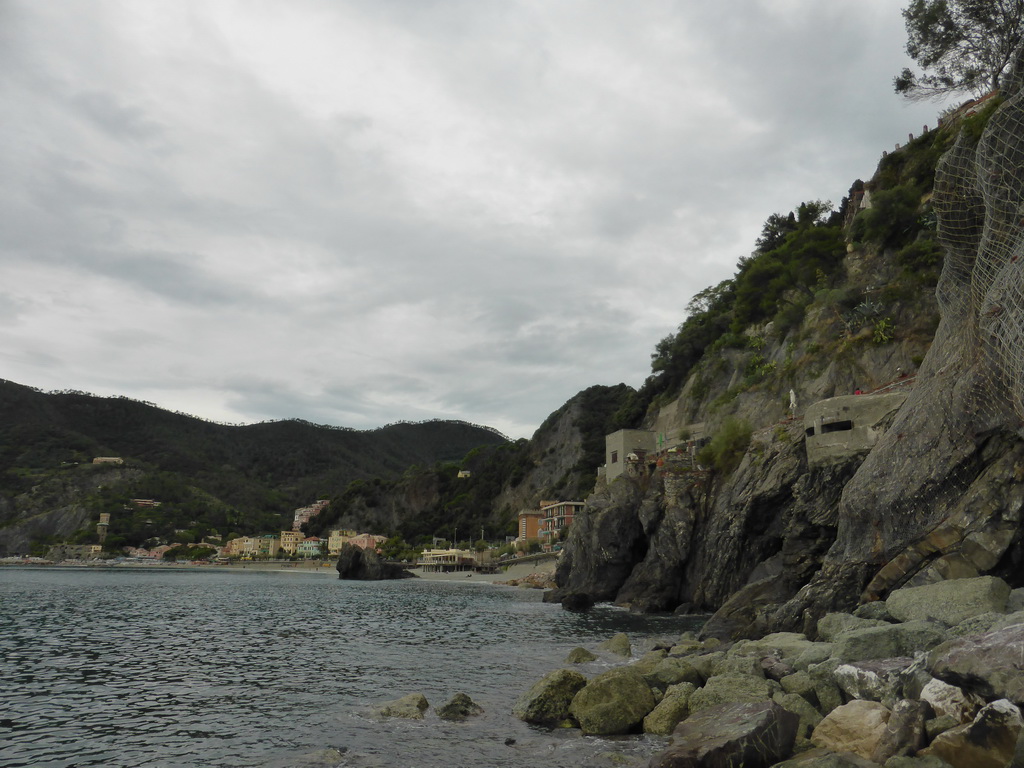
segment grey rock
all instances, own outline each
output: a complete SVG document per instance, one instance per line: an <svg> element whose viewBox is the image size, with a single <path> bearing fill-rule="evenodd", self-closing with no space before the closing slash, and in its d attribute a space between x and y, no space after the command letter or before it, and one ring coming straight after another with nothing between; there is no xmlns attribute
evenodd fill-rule
<svg viewBox="0 0 1024 768"><path fill-rule="evenodd" d="M766 676L758 658L744 656L734 656L729 655L718 660L712 667L712 676L727 675L749 675L754 677L763 678Z"/></svg>
<svg viewBox="0 0 1024 768"><path fill-rule="evenodd" d="M867 628L888 626L889 622L878 620L859 618L850 614L842 613L830 613L819 619L817 626L818 637L822 640L828 642L833 642L838 638L848 632Z"/></svg>
<svg viewBox="0 0 1024 768"><path fill-rule="evenodd" d="M884 764L884 768L951 768L951 766L943 760L934 756L896 756L888 759Z"/></svg>
<svg viewBox="0 0 1024 768"><path fill-rule="evenodd" d="M440 719L448 721L463 721L484 713L483 708L476 703L466 694L461 692L456 694L448 702L435 710Z"/></svg>
<svg viewBox="0 0 1024 768"><path fill-rule="evenodd" d="M799 671L805 671L813 664L817 664L825 661L833 655L834 644L826 642L817 642L810 645L796 657L792 665Z"/></svg>
<svg viewBox="0 0 1024 768"><path fill-rule="evenodd" d="M865 603L860 605L853 611L853 615L858 618L877 621L893 622L894 620L889 611L885 601L878 600Z"/></svg>
<svg viewBox="0 0 1024 768"><path fill-rule="evenodd" d="M817 696L815 692L814 682L810 675L805 671L798 671L791 675L785 677L780 680L780 684L784 692L799 695L803 697L813 705L817 705Z"/></svg>
<svg viewBox="0 0 1024 768"><path fill-rule="evenodd" d="M952 640L934 649L928 656L928 669L933 676L966 691L975 693L986 699L1005 698L1017 703L1024 703L1024 661L1024 624L1020 624L980 635Z"/></svg>
<svg viewBox="0 0 1024 768"><path fill-rule="evenodd" d="M723 704L692 715L678 725L674 732L670 748L650 761L650 768L679 768L707 766L769 766L786 757L792 750L799 721L798 717L770 700L764 702Z"/></svg>
<svg viewBox="0 0 1024 768"><path fill-rule="evenodd" d="M599 657L583 647L577 647L570 651L565 660L566 663L579 664L594 661Z"/></svg>
<svg viewBox="0 0 1024 768"><path fill-rule="evenodd" d="M616 655L628 658L632 653L631 644L628 636L624 633L618 633L611 638L599 644L598 649L612 653Z"/></svg>
<svg viewBox="0 0 1024 768"><path fill-rule="evenodd" d="M882 659L903 656L911 656L918 651L927 651L948 639L948 633L941 627L931 622L923 621L910 621L902 624L891 624L850 631L842 634L834 645L833 657L843 662L863 661L869 659Z"/></svg>
<svg viewBox="0 0 1024 768"><path fill-rule="evenodd" d="M783 762L778 763L772 768L877 768L878 764L852 753L846 752L836 752L821 748L815 748Z"/></svg>
<svg viewBox="0 0 1024 768"><path fill-rule="evenodd" d="M1012 613L1024 610L1024 587L1011 590L1010 594L1007 601L1006 609L1008 613Z"/></svg>
<svg viewBox="0 0 1024 768"><path fill-rule="evenodd" d="M416 576L401 566L396 564L387 562L373 551L364 549L345 542L341 548L336 566L340 579L365 581L401 579L406 578L416 578Z"/></svg>
<svg viewBox="0 0 1024 768"><path fill-rule="evenodd" d="M955 768L1005 768L1013 760L1018 739L1024 726L1020 710L1007 700L1001 699L989 704L981 710L973 722L941 733L919 754L939 757Z"/></svg>
<svg viewBox="0 0 1024 768"><path fill-rule="evenodd" d="M948 714L944 714L937 717L926 720L925 725L925 733L927 741L931 742L940 734L962 724L958 718Z"/></svg>
<svg viewBox="0 0 1024 768"><path fill-rule="evenodd" d="M828 714L814 730L811 740L817 746L838 752L851 752L867 759L871 759L883 737L891 714L890 710L877 702L862 700L854 700L837 708Z"/></svg>
<svg viewBox="0 0 1024 768"><path fill-rule="evenodd" d="M890 614L900 621L937 620L952 626L984 613L1005 613L1010 587L1001 579L991 576L983 576L975 578L953 579L925 586L905 588L893 591L887 598L886 603Z"/></svg>
<svg viewBox="0 0 1024 768"><path fill-rule="evenodd" d="M687 659L705 680L713 676L713 669L720 659L725 658L725 653L721 651L712 651L712 652L695 656L690 656Z"/></svg>
<svg viewBox="0 0 1024 768"><path fill-rule="evenodd" d="M895 658L862 661L839 665L833 673L833 680L850 698L865 699L885 703L896 700L902 696L902 686L903 676L914 660L908 656Z"/></svg>
<svg viewBox="0 0 1024 768"><path fill-rule="evenodd" d="M748 675L723 675L710 678L703 687L697 690L689 699L690 712L697 712L726 703L758 702L770 699L775 691L770 682L764 679Z"/></svg>
<svg viewBox="0 0 1024 768"><path fill-rule="evenodd" d="M607 735L631 733L639 729L644 718L655 709L656 702L649 686L641 675L627 667L614 669L596 677L577 693L570 704L569 713L579 724L584 734L593 735Z"/></svg>
<svg viewBox="0 0 1024 768"><path fill-rule="evenodd" d="M683 683L689 683L696 687L704 686L705 679L689 660L670 656L662 660L649 672L643 675L650 686L664 690L671 686Z"/></svg>
<svg viewBox="0 0 1024 768"><path fill-rule="evenodd" d="M515 717L526 722L540 725L555 726L564 724L569 716L569 707L574 697L587 683L587 679L579 672L564 669L553 671L538 681L520 696L513 706L512 712Z"/></svg>
<svg viewBox="0 0 1024 768"><path fill-rule="evenodd" d="M798 716L799 722L797 733L797 743L809 741L812 732L822 719L822 715L802 696L789 693L776 693L771 699L787 710Z"/></svg>
<svg viewBox="0 0 1024 768"><path fill-rule="evenodd" d="M883 763L891 757L913 755L925 744L925 717L928 709L927 705L921 702L904 699L895 703L891 709L892 713L886 724L886 728L871 758L876 762Z"/></svg>
<svg viewBox="0 0 1024 768"><path fill-rule="evenodd" d="M670 686L666 691L664 696L654 709L643 719L643 732L658 735L670 735L678 724L689 715L688 700L696 688L693 684L684 682L677 685Z"/></svg>

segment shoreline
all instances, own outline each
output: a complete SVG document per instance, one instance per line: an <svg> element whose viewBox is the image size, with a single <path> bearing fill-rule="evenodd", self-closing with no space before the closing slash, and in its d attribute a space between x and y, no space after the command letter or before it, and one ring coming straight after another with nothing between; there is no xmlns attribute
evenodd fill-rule
<svg viewBox="0 0 1024 768"><path fill-rule="evenodd" d="M0 562L0 568L30 568L71 570L78 569L168 571L203 571L269 573L289 573L309 575L322 575L337 578L336 562L314 561L291 562L249 562L232 564L164 563L127 562L117 563L95 562ZM430 581L445 581L463 583L487 583L499 585L506 581L525 578L535 573L554 573L554 559L546 561L515 562L502 568L496 573L479 573L468 571L443 573L435 572L425 572L418 568L409 570L417 580Z"/></svg>

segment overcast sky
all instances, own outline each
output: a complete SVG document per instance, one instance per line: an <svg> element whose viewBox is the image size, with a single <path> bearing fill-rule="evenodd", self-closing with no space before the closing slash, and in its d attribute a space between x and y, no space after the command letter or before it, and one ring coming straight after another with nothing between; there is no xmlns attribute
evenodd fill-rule
<svg viewBox="0 0 1024 768"><path fill-rule="evenodd" d="M937 104L908 105L892 92L892 76L908 63L899 0L749 0L627 3L614 0L0 0L0 377L47 390L71 389L136 398L209 419L236 423L295 418L366 429L401 420L456 418L493 426L513 437L529 436L549 413L588 385L644 382L655 343L678 326L692 294L733 274L738 257L749 254L767 216L819 197L838 204L856 178L869 179L882 153L936 120Z"/></svg>

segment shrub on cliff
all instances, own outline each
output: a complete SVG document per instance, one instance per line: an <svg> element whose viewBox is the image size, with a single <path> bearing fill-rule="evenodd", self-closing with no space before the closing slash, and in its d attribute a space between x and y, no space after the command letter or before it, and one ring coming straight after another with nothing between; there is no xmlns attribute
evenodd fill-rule
<svg viewBox="0 0 1024 768"><path fill-rule="evenodd" d="M697 459L701 464L712 467L716 470L725 474L732 472L739 464L750 442L752 434L752 427L748 421L729 416L715 434L710 443L699 452Z"/></svg>

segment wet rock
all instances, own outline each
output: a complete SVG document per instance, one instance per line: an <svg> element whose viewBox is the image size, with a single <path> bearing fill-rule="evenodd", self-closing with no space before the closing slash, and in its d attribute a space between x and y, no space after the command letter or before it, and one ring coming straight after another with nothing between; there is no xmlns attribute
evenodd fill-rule
<svg viewBox="0 0 1024 768"><path fill-rule="evenodd" d="M575 612L585 612L594 606L594 600L590 595L580 592L571 592L562 596L560 601L563 609Z"/></svg>
<svg viewBox="0 0 1024 768"><path fill-rule="evenodd" d="M1006 768L1013 759L1018 738L1024 726L1020 710L1008 700L1001 699L985 706L972 723L954 728L939 735L921 754L939 757L955 768Z"/></svg>
<svg viewBox="0 0 1024 768"><path fill-rule="evenodd" d="M547 674L519 697L513 706L512 712L515 717L529 723L550 726L564 725L569 716L569 707L576 694L588 683L582 674L573 670L561 669Z"/></svg>
<svg viewBox="0 0 1024 768"><path fill-rule="evenodd" d="M436 712L439 718L448 721L463 721L475 716L482 714L485 710L477 704L466 693L456 693L450 701L438 708L436 708Z"/></svg>
<svg viewBox="0 0 1024 768"><path fill-rule="evenodd" d="M722 675L709 678L705 685L692 695L689 702L691 712L697 712L726 703L760 702L771 698L775 691L773 684L766 680L747 675Z"/></svg>
<svg viewBox="0 0 1024 768"><path fill-rule="evenodd" d="M667 689L663 698L657 705L643 720L643 732L658 735L670 735L677 725L688 716L689 712L688 700L697 688L691 683L686 682L671 686Z"/></svg>
<svg viewBox="0 0 1024 768"><path fill-rule="evenodd" d="M613 669L594 678L574 696L569 708L569 713L579 724L585 735L598 735L625 734L639 730L644 717L654 710L656 703L653 693L642 676L632 669L627 667Z"/></svg>
<svg viewBox="0 0 1024 768"><path fill-rule="evenodd" d="M887 708L877 702L862 700L854 700L831 711L814 730L811 741L817 746L838 752L851 752L870 761L885 733L887 723L891 714Z"/></svg>
<svg viewBox="0 0 1024 768"><path fill-rule="evenodd" d="M628 637L625 633L618 633L611 638L601 643L598 647L601 650L609 652L627 658L631 656L632 651L630 641Z"/></svg>
<svg viewBox="0 0 1024 768"><path fill-rule="evenodd" d="M409 719L423 719L424 714L429 707L427 699L421 694L413 693L385 704L376 710L377 714L382 717L391 717Z"/></svg>
<svg viewBox="0 0 1024 768"><path fill-rule="evenodd" d="M1004 629L979 635L952 640L933 650L928 659L928 669L933 676L969 692L976 693L986 699L1005 698L1018 703L1024 703L1024 675L1022 671L1024 655L1024 624L1018 624Z"/></svg>
<svg viewBox="0 0 1024 768"><path fill-rule="evenodd" d="M340 579L347 580L390 580L408 578L416 578L416 576L401 566L396 564L387 562L374 552L345 542L341 548L336 566Z"/></svg>
<svg viewBox="0 0 1024 768"><path fill-rule="evenodd" d="M886 603L889 613L899 621L936 620L952 626L978 615L988 612L1005 613L1010 587L1001 579L990 575L974 578L951 579L928 585L894 590L887 598Z"/></svg>
<svg viewBox="0 0 1024 768"><path fill-rule="evenodd" d="M737 703L720 705L692 715L675 728L669 749L652 758L650 768L709 768L713 766L772 766L790 753L794 744L798 722L798 717L770 700L754 703Z"/></svg>
<svg viewBox="0 0 1024 768"><path fill-rule="evenodd" d="M564 662L574 664L587 663L596 660L598 657L588 650L582 647L578 647L571 650L567 656Z"/></svg>

